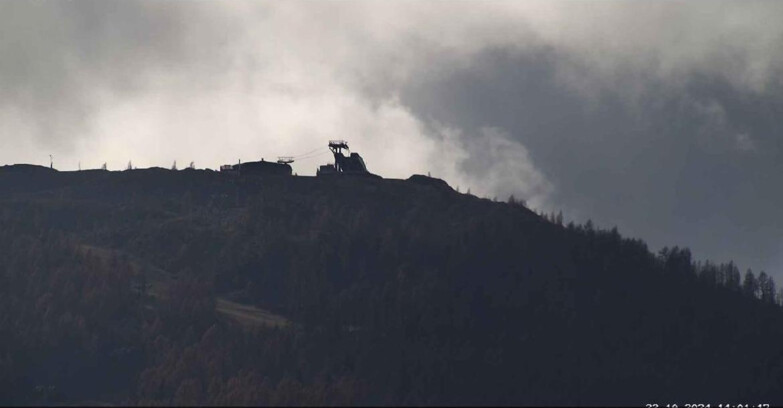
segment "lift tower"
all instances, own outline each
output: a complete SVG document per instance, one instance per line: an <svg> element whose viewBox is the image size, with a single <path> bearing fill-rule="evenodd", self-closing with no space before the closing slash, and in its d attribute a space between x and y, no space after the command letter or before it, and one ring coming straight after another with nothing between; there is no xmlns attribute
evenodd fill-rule
<svg viewBox="0 0 783 408"><path fill-rule="evenodd" d="M351 153L347 156L343 154L343 150L349 150L348 143L344 140L330 140L328 145L333 154L335 159L334 168L337 173L368 173L365 162L358 153Z"/></svg>
<svg viewBox="0 0 783 408"><path fill-rule="evenodd" d="M337 172L341 172L345 171L345 161L346 157L342 153L343 149L350 150L348 146L347 141L343 140L330 140L328 144L329 149L331 150L335 158L335 169Z"/></svg>

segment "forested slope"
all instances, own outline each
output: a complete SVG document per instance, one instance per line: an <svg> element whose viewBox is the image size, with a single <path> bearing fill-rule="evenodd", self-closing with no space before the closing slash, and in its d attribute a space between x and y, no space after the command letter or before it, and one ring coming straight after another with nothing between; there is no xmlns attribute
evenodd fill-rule
<svg viewBox="0 0 783 408"><path fill-rule="evenodd" d="M554 217L541 217L519 204L493 202L457 192L420 177L412 181L353 178L267 177L232 177L209 171L149 169L120 172L57 172L41 167L0 167L0 403L319 404L599 404L783 402L783 314L775 299L774 282L765 274L748 274L743 282L734 264L695 263L687 250L676 248L652 254L643 242L586 226L563 225Z"/></svg>

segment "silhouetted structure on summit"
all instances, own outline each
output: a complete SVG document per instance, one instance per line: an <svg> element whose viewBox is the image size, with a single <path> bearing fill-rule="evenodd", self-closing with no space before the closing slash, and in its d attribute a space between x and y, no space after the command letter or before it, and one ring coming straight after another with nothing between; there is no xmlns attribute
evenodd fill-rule
<svg viewBox="0 0 783 408"><path fill-rule="evenodd" d="M289 164L283 163L267 162L262 159L261 161L241 163L241 162L235 165L222 165L219 170L224 173L231 173L239 175L292 175L292 169Z"/></svg>
<svg viewBox="0 0 783 408"><path fill-rule="evenodd" d="M335 159L335 163L320 166L316 174L318 176L330 174L369 174L364 161L358 153L352 153L348 156L343 154L342 149L349 150L348 143L344 140L330 140L328 145L333 154Z"/></svg>
<svg viewBox="0 0 783 408"><path fill-rule="evenodd" d="M279 156L277 162L263 161L241 163L241 159L236 165L225 164L220 166L220 172L225 174L242 175L287 175L289 176L293 174L290 164L297 160L309 159L328 152L322 151L315 155L312 154L319 151L323 149L321 148L299 156ZM372 177L379 177L368 172L366 165L361 156L357 153L344 154L342 150L349 150L347 142L343 140L330 140L328 144L329 149L333 153L335 160L334 164L321 165L318 169L315 175L320 176L330 174L345 174L364 175Z"/></svg>

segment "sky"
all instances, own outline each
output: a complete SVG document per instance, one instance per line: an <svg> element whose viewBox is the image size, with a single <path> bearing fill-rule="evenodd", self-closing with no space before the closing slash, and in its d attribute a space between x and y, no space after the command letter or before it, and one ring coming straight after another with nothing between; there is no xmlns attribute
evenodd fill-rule
<svg viewBox="0 0 783 408"><path fill-rule="evenodd" d="M57 169L98 168L105 162L110 170L124 169L131 160L136 167L187 165L216 169L222 164L290 156L304 157L292 165L299 175L313 175L318 165L332 161L325 147L328 139L345 139L365 160L370 171L390 179L428 173L475 195L505 200L512 194L540 211L562 211L566 219L618 228L623 235L642 238L656 251L663 246L688 246L697 258L735 262L743 269L766 270L783 283L783 123L783 2L657 1L397 1L393 2L309 1L5 1L0 6L0 164L25 163L48 165L50 153Z"/></svg>

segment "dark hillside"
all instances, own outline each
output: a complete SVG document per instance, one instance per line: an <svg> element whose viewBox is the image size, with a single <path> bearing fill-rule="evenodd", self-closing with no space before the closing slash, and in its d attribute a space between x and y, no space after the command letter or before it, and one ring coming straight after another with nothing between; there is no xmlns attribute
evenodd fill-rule
<svg viewBox="0 0 783 408"><path fill-rule="evenodd" d="M0 403L255 404L560 404L607 405L659 403L782 403L783 395L783 313L775 301L774 282L762 273L741 284L736 266L693 262L687 249L673 248L653 255L642 241L623 238L616 232L549 221L518 204L498 203L455 192L442 182L417 175L406 181L355 177L237 177L204 170L175 171L155 169L109 172L18 171L0 167L0 398Z"/></svg>

